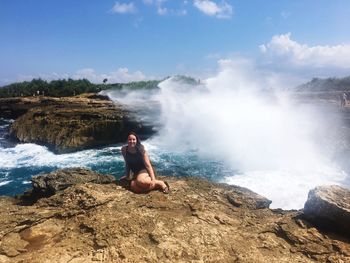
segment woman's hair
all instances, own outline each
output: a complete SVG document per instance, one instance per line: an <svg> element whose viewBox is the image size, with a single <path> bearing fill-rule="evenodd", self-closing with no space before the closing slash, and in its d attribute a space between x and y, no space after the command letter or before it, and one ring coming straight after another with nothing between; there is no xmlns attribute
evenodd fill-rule
<svg viewBox="0 0 350 263"><path fill-rule="evenodd" d="M145 152L145 148L141 143L141 141L139 137L135 132L131 131L130 133L129 131L127 138L131 135L135 136L137 141L136 144L136 149L138 153L143 155Z"/></svg>

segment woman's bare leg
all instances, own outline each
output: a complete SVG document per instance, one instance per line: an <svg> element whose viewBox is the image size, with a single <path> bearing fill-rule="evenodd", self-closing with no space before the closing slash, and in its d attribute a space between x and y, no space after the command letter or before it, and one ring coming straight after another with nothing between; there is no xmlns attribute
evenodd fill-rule
<svg viewBox="0 0 350 263"><path fill-rule="evenodd" d="M130 184L130 190L134 192L135 193L145 193L149 191L150 190L144 189L146 188L141 187L137 184L136 180L132 180Z"/></svg>
<svg viewBox="0 0 350 263"><path fill-rule="evenodd" d="M139 187L145 190L146 191L150 191L156 189L162 190L166 188L167 187L165 183L163 181L159 180L155 180L155 182L154 187L151 182L151 178L148 173L144 172L141 172L141 173L137 175L137 177L135 181L138 187Z"/></svg>

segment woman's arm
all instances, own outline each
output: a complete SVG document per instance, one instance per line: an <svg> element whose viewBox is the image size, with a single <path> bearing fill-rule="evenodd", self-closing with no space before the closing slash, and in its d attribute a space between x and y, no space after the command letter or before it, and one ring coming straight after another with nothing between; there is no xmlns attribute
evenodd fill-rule
<svg viewBox="0 0 350 263"><path fill-rule="evenodd" d="M125 157L126 155L126 148L124 145L121 150L125 163L125 177L130 180L132 179L128 177L130 177L130 168L127 162Z"/></svg>
<svg viewBox="0 0 350 263"><path fill-rule="evenodd" d="M152 181L156 180L155 179L155 176L154 171L152 166L148 155L146 151L145 151L143 155L143 160L147 171L150 176Z"/></svg>

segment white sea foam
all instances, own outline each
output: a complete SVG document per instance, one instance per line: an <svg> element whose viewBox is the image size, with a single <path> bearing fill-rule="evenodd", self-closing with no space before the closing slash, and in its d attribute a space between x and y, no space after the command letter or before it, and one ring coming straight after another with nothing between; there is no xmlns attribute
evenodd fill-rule
<svg viewBox="0 0 350 263"><path fill-rule="evenodd" d="M221 160L234 170L239 171L225 178L224 182L245 186L271 199L273 208L281 207L286 209L301 208L306 200L307 192L316 186L322 184L341 184L347 175L332 161L333 151L332 140L329 136L329 117L326 112L321 112L312 105L304 105L293 103L289 100L287 94L278 92L278 87L281 82L265 72L258 72L252 66L225 62L217 76L206 80L200 85L194 87L172 78L165 81L160 84L161 91L158 98L162 108L162 113L161 117L163 125L158 137L153 140L161 148L184 152L194 148L200 155Z"/></svg>
<svg viewBox="0 0 350 263"><path fill-rule="evenodd" d="M306 201L309 190L321 185L339 184L346 176L346 174L340 170L337 171L329 167L321 167L321 170L305 171L281 170L248 171L243 174L236 174L233 176L227 177L222 181L229 184L238 185L249 188L249 189L258 193L273 201L270 207L272 208L295 209L303 208L305 201Z"/></svg>
<svg viewBox="0 0 350 263"><path fill-rule="evenodd" d="M121 149L118 147L108 147L96 150L97 149L86 150L73 153L61 154L55 154L51 152L45 147L34 144L19 144L12 148L0 148L0 167L4 169L10 169L24 167L31 167L35 166L42 167L56 167L61 168L83 166L90 166L102 163L112 163L118 161L122 161L120 154L113 154Z"/></svg>
<svg viewBox="0 0 350 263"><path fill-rule="evenodd" d="M0 182L0 186L3 186L9 184L11 181L12 183L12 180L8 180L6 181Z"/></svg>
<svg viewBox="0 0 350 263"><path fill-rule="evenodd" d="M24 181L22 181L22 184L26 185L24 184L30 184L31 182L26 180Z"/></svg>

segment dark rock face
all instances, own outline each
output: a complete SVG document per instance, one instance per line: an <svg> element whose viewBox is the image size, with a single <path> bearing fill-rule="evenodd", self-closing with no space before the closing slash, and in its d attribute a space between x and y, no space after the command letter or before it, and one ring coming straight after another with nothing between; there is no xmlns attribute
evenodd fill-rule
<svg viewBox="0 0 350 263"><path fill-rule="evenodd" d="M58 98L38 97L17 99L18 101L14 104L18 106L18 109L13 105L0 100L0 106L9 105L13 108L12 115L16 116L21 113L22 115L15 120L10 129L10 136L22 142L29 143L35 143L47 146L52 150L58 153L62 153L102 146L125 141L127 133L132 130L141 134L152 134L152 128L143 125L133 120L128 112L123 109L121 105L117 105L101 96L93 95L87 96ZM27 103L26 109L22 108L23 100Z"/></svg>
<svg viewBox="0 0 350 263"><path fill-rule="evenodd" d="M27 112L30 109L37 106L41 105L41 101L38 96L37 98L33 97L34 98L0 98L0 117L10 119L15 119Z"/></svg>
<svg viewBox="0 0 350 263"><path fill-rule="evenodd" d="M227 195L227 199L233 206L240 207L244 207L252 209L262 209L269 208L269 206L272 202L272 201L268 199L249 190L249 189L237 186L231 186L234 187L235 191L229 192ZM249 193L249 195L246 194Z"/></svg>
<svg viewBox="0 0 350 263"><path fill-rule="evenodd" d="M48 198L42 198L30 206L19 205L11 198L0 198L0 262L34 262L38 263L55 262L160 262L168 263L179 262L252 262L256 263L277 262L301 263L306 262L325 262L329 263L350 262L350 240L337 236L325 235L299 216L301 212L281 211L277 212L261 206L267 206L266 200L261 204L262 197L244 188L213 183L195 178L175 178L167 177L172 192L166 195L158 191L153 191L148 194L135 194L114 183L104 185L88 183L73 185ZM94 173L87 170L80 170L84 177Z"/></svg>
<svg viewBox="0 0 350 263"><path fill-rule="evenodd" d="M115 178L110 175L103 175L84 168L72 168L70 169L66 169L58 170L48 174L43 174L35 176L32 179L33 192L40 195L49 196L53 195L59 191L61 191L73 185L87 183L91 183L102 184L111 183L115 182Z"/></svg>
<svg viewBox="0 0 350 263"><path fill-rule="evenodd" d="M350 190L334 185L332 186L324 186L318 187L310 191L308 195L308 199L304 207L304 214L306 218L315 224L326 229L335 231L346 234L350 237Z"/></svg>

